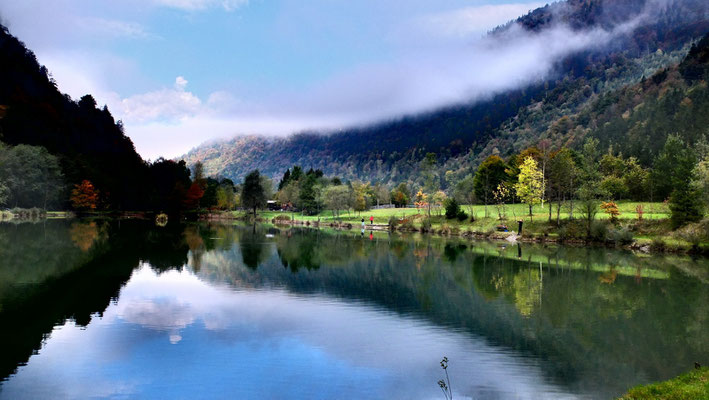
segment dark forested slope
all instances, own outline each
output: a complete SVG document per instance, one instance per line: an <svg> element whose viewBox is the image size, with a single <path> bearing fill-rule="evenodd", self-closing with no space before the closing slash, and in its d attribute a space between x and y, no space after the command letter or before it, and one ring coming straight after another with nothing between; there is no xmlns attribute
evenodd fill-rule
<svg viewBox="0 0 709 400"><path fill-rule="evenodd" d="M87 95L76 101L59 91L47 68L39 64L33 52L28 49L4 27L0 25L0 141L8 145L30 145L43 147L59 159L64 179L63 202L67 206L71 186L85 180L91 181L101 195L101 207L122 209L160 209L175 208L178 193L174 193L175 185L189 187L189 173L183 164L160 160L151 165L144 162L134 148L132 141L125 135L120 121L116 122L107 107L99 108L91 95ZM13 177L22 180L28 177Z"/></svg>

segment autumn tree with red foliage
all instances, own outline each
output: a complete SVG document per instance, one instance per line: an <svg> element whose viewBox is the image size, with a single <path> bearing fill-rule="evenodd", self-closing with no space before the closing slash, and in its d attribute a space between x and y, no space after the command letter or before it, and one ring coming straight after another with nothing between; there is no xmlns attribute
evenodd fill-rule
<svg viewBox="0 0 709 400"><path fill-rule="evenodd" d="M84 180L79 184L75 184L70 199L73 207L78 210L95 210L97 206L99 197L99 192L89 180Z"/></svg>
<svg viewBox="0 0 709 400"><path fill-rule="evenodd" d="M199 207L199 203L204 194L204 191L198 182L194 182L190 187L187 192L183 201L184 206L189 209L194 209Z"/></svg>

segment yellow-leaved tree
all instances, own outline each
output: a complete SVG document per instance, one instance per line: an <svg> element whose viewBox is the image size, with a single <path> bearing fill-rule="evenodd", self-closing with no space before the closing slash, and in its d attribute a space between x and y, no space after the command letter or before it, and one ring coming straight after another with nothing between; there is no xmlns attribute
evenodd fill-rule
<svg viewBox="0 0 709 400"><path fill-rule="evenodd" d="M517 196L526 204L529 206L529 212L530 220L533 219L532 207L536 204L540 204L542 201L545 188L544 189L543 175L536 162L533 157L529 156L524 159L523 163L520 167L520 172L518 176L518 182L515 186Z"/></svg>
<svg viewBox="0 0 709 400"><path fill-rule="evenodd" d="M423 192L420 188L415 197L415 201L414 203L417 209L417 211L428 206L428 195Z"/></svg>

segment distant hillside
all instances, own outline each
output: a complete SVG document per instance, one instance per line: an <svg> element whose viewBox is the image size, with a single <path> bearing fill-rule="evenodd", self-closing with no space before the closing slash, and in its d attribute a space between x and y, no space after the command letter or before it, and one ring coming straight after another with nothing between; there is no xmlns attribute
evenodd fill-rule
<svg viewBox="0 0 709 400"><path fill-rule="evenodd" d="M706 1L692 0L570 0L540 8L492 32L495 36L516 24L534 34L562 22L579 31L596 27L611 28L641 14L646 16L636 28L615 40L607 48L579 52L559 61L555 73L549 80L496 96L486 101L452 107L422 115L410 116L364 128L352 129L332 134L301 133L285 138L269 138L246 136L198 147L183 157L190 164L202 160L207 172L239 180L249 171L257 168L270 176L278 176L294 164L321 169L329 175L394 183L408 180L416 171L420 161L427 152L436 152L442 184L445 188L444 172L448 170L454 175L464 175L485 156L494 152L508 154L534 143L548 131L565 115L578 113L607 94L637 83L659 70L680 63L693 42L709 31L709 6ZM582 133L576 124L561 134L573 144L589 132L587 126ZM576 136L566 136L570 131L577 132Z"/></svg>

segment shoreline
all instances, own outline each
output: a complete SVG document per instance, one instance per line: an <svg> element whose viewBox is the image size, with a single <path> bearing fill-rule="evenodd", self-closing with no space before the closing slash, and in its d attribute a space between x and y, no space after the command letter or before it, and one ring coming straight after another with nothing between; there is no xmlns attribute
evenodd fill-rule
<svg viewBox="0 0 709 400"><path fill-rule="evenodd" d="M392 229L388 224L371 224L365 223L364 231L415 233L464 238L471 240L482 240L511 243L524 243L553 244L577 247L584 247L589 246L627 250L644 254L673 254L709 257L707 250L700 247L699 251L684 247L667 247L657 248L651 244L641 243L634 239L630 244L622 244L582 239L569 239L563 240L543 234L519 235L512 231L506 232L494 232L490 233L470 231L471 230L435 229L426 230L419 228L407 228L401 227ZM275 225L302 226L314 228L327 227L336 229L357 230L362 228L349 222L325 222L304 220L278 219L274 218L269 221L262 219L257 219L258 222L270 222ZM212 215L200 220L212 221L229 220L237 220L244 221L248 219L236 216L224 217L216 217Z"/></svg>
<svg viewBox="0 0 709 400"><path fill-rule="evenodd" d="M524 243L553 244L577 247L591 246L596 247L620 249L645 254L676 254L681 255L709 257L709 250L703 242L699 247L681 246L677 245L671 246L661 241L662 246L658 246L651 242L640 242L636 239L626 244L578 238L563 239L543 233L536 232L517 235L514 231L504 232L495 231L489 232L482 232L446 226L439 229L425 229L409 225L405 226L392 227L387 224L373 224L367 223L364 231L414 233L427 234L448 237L458 237L473 240L481 240L512 243ZM23 216L15 216L8 218L0 218L0 222L15 222L19 223L43 220L98 218L153 220L161 213L150 211L117 212L113 211L101 212L76 213L69 211L49 211L33 218L27 218ZM303 219L292 219L284 214L284 218L275 217L270 219L257 216L256 222L287 226L300 226L314 228L324 227L342 230L356 230L361 229L359 223L326 221ZM209 212L181 214L179 218L179 222L194 221L219 222L234 221L248 221L252 219L250 215L238 215L233 212ZM174 215L169 219L174 221Z"/></svg>

